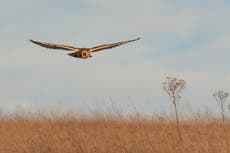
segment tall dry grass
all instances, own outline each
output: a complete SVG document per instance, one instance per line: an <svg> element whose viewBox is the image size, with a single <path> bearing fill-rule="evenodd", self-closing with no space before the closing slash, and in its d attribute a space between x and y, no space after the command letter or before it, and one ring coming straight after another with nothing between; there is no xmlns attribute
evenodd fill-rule
<svg viewBox="0 0 230 153"><path fill-rule="evenodd" d="M136 115L129 117L125 117L121 115L97 115L93 117L75 117L72 115L65 115L57 116L51 115L47 116L43 115L34 116L28 115L10 115L0 118L0 153L181 153L223 153L227 151L226 138L227 137L223 132L222 127L219 121L211 117L203 116L197 116L191 119L182 120L180 126L181 133L184 142L183 147L180 142L176 131L176 122L167 118L162 117L150 119L145 118L140 115ZM226 122L226 130L229 130L230 124Z"/></svg>

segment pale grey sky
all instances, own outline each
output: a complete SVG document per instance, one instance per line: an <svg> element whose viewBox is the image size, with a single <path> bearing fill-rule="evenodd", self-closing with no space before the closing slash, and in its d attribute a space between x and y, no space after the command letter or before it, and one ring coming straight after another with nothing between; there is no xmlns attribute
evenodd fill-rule
<svg viewBox="0 0 230 153"><path fill-rule="evenodd" d="M14 110L18 107L30 110L42 109L57 110L66 110L79 109L83 111L96 110L105 110L110 107L127 111L137 110L144 113L171 109L169 99L162 89L162 83L168 75L187 80L187 85L180 103L185 111L189 108L196 110L204 110L208 107L213 110L218 106L212 97L212 93L220 88L230 92L229 50L230 46L230 22L229 18L230 12L230 1L218 0L206 0L202 1L194 0L185 1L159 0L145 0L141 1L133 0L93 0L45 1L23 0L19 1L13 0L0 0L0 34L1 48L0 57L0 97L1 101L0 106L2 110ZM141 37L142 39L134 43L97 53L89 60L76 59L66 55L65 51L48 50L30 43L28 39L67 44L79 47L89 47L101 44L137 38Z"/></svg>

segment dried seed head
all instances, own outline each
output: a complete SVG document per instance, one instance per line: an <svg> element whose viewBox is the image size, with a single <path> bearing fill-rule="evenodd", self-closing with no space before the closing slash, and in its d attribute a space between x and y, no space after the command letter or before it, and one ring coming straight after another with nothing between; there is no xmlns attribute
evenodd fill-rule
<svg viewBox="0 0 230 153"><path fill-rule="evenodd" d="M217 92L213 93L213 95L217 102L220 102L218 103L223 104L225 102L229 95L229 93L222 90L218 90L220 91L215 91Z"/></svg>
<svg viewBox="0 0 230 153"><path fill-rule="evenodd" d="M180 79L180 80L176 78L166 77L166 81L164 82L163 83L163 91L164 89L173 101L174 102L181 97L180 94L181 92L185 87L186 82L184 80Z"/></svg>

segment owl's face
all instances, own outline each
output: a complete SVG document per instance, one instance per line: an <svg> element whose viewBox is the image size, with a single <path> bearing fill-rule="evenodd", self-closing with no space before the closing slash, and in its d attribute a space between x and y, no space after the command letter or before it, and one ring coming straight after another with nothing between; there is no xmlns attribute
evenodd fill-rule
<svg viewBox="0 0 230 153"><path fill-rule="evenodd" d="M81 58L86 59L92 57L91 55L91 51L87 51L85 50L86 51L81 51L80 54L81 54Z"/></svg>

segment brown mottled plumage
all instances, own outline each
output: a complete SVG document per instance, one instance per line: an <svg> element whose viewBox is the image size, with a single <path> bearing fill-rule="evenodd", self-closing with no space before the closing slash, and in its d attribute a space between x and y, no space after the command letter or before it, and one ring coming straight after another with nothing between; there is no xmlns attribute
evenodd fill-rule
<svg viewBox="0 0 230 153"><path fill-rule="evenodd" d="M30 41L34 43L43 47L49 48L52 49L60 49L70 51L75 51L67 55L69 55L78 58L86 59L90 57L92 57L91 54L93 52L101 51L101 50L113 48L122 45L127 44L127 43L135 41L141 39L139 38L138 38L136 39L125 41L110 44L106 44L90 48L78 48L70 46L64 45L54 44L50 43L42 42L31 40Z"/></svg>

